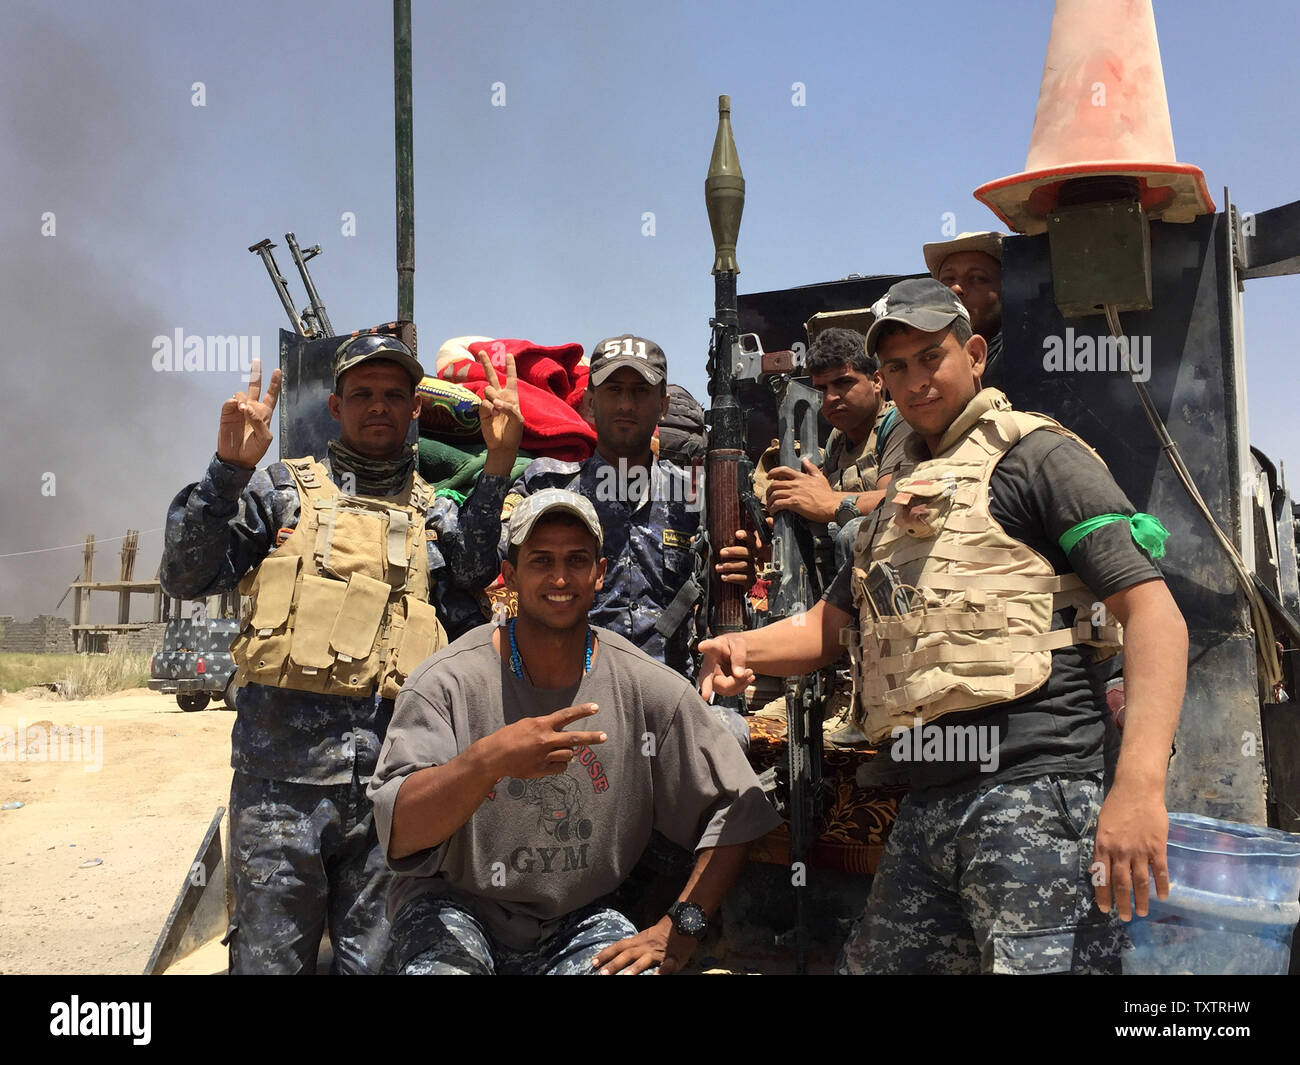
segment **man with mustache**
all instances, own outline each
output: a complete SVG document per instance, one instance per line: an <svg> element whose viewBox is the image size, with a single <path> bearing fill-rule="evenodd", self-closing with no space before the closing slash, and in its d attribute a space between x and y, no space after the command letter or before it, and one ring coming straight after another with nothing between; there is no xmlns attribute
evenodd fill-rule
<svg viewBox="0 0 1300 1065"><path fill-rule="evenodd" d="M951 290L961 299L969 314L973 332L985 339L987 350L982 385L1006 390L1007 384L1003 375L1002 354L1002 308L1001 297L1002 275L1001 262L1003 234L991 231L963 232L949 241L927 243L923 247L924 260L930 275Z"/></svg>
<svg viewBox="0 0 1300 1065"><path fill-rule="evenodd" d="M366 333L343 341L335 353L329 411L341 428L323 463L313 458L287 459L256 469L268 449L282 375L276 369L263 396L260 363L253 362L248 388L223 404L217 450L202 481L183 489L169 506L160 579L168 595L193 599L236 587L253 602L232 652L241 670L231 756L230 844L236 908L228 935L231 973L313 973L325 926L333 947L333 973L375 973L385 969L389 934L383 911L390 878L364 791L392 712L392 699L410 671L447 640L431 593L453 579L466 588L483 587L496 569L495 537L463 533L478 515L498 516L522 430L512 365L505 386L489 385L479 412L489 452L485 470L461 514L419 477L406 432L420 409L415 390L424 373L408 347L392 337Z"/></svg>

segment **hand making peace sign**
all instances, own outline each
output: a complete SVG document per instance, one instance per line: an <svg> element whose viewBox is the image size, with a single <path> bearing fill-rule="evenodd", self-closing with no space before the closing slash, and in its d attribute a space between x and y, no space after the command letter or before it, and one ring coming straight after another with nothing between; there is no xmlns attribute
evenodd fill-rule
<svg viewBox="0 0 1300 1065"><path fill-rule="evenodd" d="M221 413L216 456L225 462L248 469L253 469L267 452L272 437L271 418L278 400L282 380L281 369L273 370L264 398L261 394L261 361L255 358L251 363L247 393L240 391L224 402Z"/></svg>
<svg viewBox="0 0 1300 1065"><path fill-rule="evenodd" d="M521 442L524 423L519 405L515 361L509 352L504 355L506 376L504 385L500 384L498 373L486 352L479 350L477 357L485 373L486 383L479 410L480 425L484 441L489 451L510 450L512 459Z"/></svg>

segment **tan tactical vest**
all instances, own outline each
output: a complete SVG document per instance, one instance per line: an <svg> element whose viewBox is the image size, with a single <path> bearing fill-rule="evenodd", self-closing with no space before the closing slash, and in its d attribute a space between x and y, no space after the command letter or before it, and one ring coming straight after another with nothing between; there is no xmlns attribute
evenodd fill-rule
<svg viewBox="0 0 1300 1065"><path fill-rule="evenodd" d="M942 438L935 456L895 483L887 522L872 548L870 530L864 527L855 545L853 588L860 626L860 650L854 650L855 714L860 728L874 743L887 739L897 725L911 729L917 716L927 723L946 714L972 710L1025 696L1043 685L1050 675L1052 650L1083 643L1101 649L1100 659L1118 651L1123 636L1118 622L1101 616L1102 626L1094 627L1095 598L1075 573L1056 575L1050 563L1033 549L1007 535L989 513L989 483L995 467L1004 454L1030 431L1050 430L1084 443L1050 417L1013 411L1002 392L984 388ZM867 571L871 561L889 561L898 571L912 601L905 615L877 618L865 593ZM1051 632L1053 612L1068 606L1077 607L1075 627Z"/></svg>
<svg viewBox="0 0 1300 1065"><path fill-rule="evenodd" d="M880 422L887 410L893 407L892 401L887 401L880 411L870 434L860 445L855 446L837 429L833 429L828 439L822 469L832 488L838 491L863 493L875 490L879 475L877 452L878 433ZM771 484L770 471L781 465L778 439L774 441L761 455L753 476L753 488L758 500L763 501ZM847 453L852 457L841 471L836 466ZM893 431L906 431L906 423L896 423Z"/></svg>
<svg viewBox="0 0 1300 1065"><path fill-rule="evenodd" d="M347 495L331 482L326 468L311 457L284 461L296 483L301 503L299 522L288 538L240 582L240 592L252 598L251 612L230 651L247 680L265 685L334 695L365 696L379 689L384 698L394 698L406 678L424 659L448 642L429 597L425 518L434 490L415 473L405 490L390 498Z"/></svg>
<svg viewBox="0 0 1300 1065"><path fill-rule="evenodd" d="M878 465L877 448L879 427L884 416L893 406L892 401L886 401L882 406L868 436L861 444L856 446L836 428L827 441L825 467L824 471L832 488L838 491L863 493L875 490L880 473ZM835 466L847 456L849 460L842 470L836 470ZM895 424L895 431L906 431L906 425L900 421Z"/></svg>

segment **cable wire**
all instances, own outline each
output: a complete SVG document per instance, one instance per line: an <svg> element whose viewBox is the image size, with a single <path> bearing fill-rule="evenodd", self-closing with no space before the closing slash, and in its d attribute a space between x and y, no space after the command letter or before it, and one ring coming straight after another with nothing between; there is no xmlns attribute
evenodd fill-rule
<svg viewBox="0 0 1300 1065"><path fill-rule="evenodd" d="M1257 666L1269 692L1273 692L1282 681L1282 671L1270 615L1236 547L1219 526L1205 502L1156 408L1144 384L1133 376L1133 382L1146 415L1176 476L1219 543L1228 555L1237 580L1246 597L1256 638ZM1122 353L1127 353L1127 338L1122 332L1116 307L1108 303L1104 308L1108 326Z"/></svg>
<svg viewBox="0 0 1300 1065"><path fill-rule="evenodd" d="M0 554L0 559L85 547L84 541L74 544L41 548ZM123 540L127 534L117 536L95 539L95 545ZM165 527L159 527L149 530L137 531L137 535L145 535L161 531Z"/></svg>

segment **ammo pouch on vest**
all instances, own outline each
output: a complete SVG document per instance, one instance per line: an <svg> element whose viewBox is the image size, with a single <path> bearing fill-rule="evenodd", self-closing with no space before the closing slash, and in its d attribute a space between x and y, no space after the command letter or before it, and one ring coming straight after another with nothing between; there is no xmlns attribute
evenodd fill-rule
<svg viewBox="0 0 1300 1065"><path fill-rule="evenodd" d="M366 696L378 689L384 698L393 698L412 669L448 641L428 596L425 513L433 491L416 475L406 490L391 498L344 495L331 483L323 466L310 459L286 460L300 495L300 519L290 537L241 582L240 591L252 598L251 612L230 651L249 681L272 686L337 695Z"/></svg>
<svg viewBox="0 0 1300 1065"><path fill-rule="evenodd" d="M1011 411L1000 393L989 388L978 394L939 447L939 456L918 465L912 475L895 481L889 521L874 544L865 528L855 546L853 589L861 637L851 646L855 684L855 720L872 741L887 739L896 726L911 728L917 716L926 722L949 713L976 709L1022 697L1043 686L1051 673L1051 651L1084 643L1100 649L1099 659L1118 650L1122 636L1118 622L1105 618L1094 628L1094 597L1075 573L1056 575L1050 562L1027 545L1008 536L988 512L989 482L1000 457L1028 432L1043 429L1077 437L1043 416ZM899 615L876 615L866 594L866 577L872 561L887 561L898 571L910 597L910 609ZM1074 606L1074 627L1052 631L1053 613Z"/></svg>

